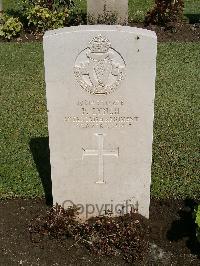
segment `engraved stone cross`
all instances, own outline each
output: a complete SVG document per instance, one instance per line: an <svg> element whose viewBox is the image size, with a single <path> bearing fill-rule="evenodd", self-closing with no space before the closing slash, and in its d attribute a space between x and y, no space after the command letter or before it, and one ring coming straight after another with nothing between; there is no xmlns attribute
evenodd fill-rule
<svg viewBox="0 0 200 266"><path fill-rule="evenodd" d="M104 156L112 156L119 157L119 148L118 148L114 150L104 150L104 138L105 134L99 133L95 133L95 137L96 135L98 138L98 149L96 150L92 150L81 148L83 149L83 153L82 158L83 160L85 156L98 156L98 162L99 166L98 170L99 180L95 183L100 184L105 184L104 175Z"/></svg>

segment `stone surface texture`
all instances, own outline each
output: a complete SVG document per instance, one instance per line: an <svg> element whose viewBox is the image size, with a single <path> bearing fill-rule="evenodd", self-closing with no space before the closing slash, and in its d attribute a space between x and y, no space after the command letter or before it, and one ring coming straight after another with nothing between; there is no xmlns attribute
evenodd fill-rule
<svg viewBox="0 0 200 266"><path fill-rule="evenodd" d="M88 20L89 24L93 24L97 23L104 24L109 21L109 23L113 24L117 24L126 25L128 22L128 0L87 0L87 8Z"/></svg>
<svg viewBox="0 0 200 266"><path fill-rule="evenodd" d="M152 150L156 64L157 40L154 32L142 29L128 27L99 25L95 26L82 26L59 29L47 32L44 37L44 55L48 118L52 186L54 203L58 203L66 207L75 204L79 206L83 218L111 212L115 215L122 214L136 209L144 216L149 217Z"/></svg>

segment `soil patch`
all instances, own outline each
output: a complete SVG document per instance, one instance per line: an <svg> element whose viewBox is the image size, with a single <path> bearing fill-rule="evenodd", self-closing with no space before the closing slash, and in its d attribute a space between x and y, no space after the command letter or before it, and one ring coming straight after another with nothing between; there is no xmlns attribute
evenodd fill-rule
<svg viewBox="0 0 200 266"><path fill-rule="evenodd" d="M44 215L47 208L44 200L38 199L32 200L18 199L12 200L4 200L0 201L0 241L1 245L0 254L0 265L50 265L105 265L128 265L120 255L116 256L98 256L90 253L88 249L78 242L71 238L65 239L59 239L43 237L41 241L34 243L31 240L29 229L30 221L38 215ZM194 202L189 200L184 201L170 200L159 201L152 198L150 209L150 248L146 265L200 265L200 246L197 242L195 236L195 226L192 217ZM138 262L130 265L142 265Z"/></svg>
<svg viewBox="0 0 200 266"><path fill-rule="evenodd" d="M200 40L200 23L196 23L192 24L186 23L180 25L175 29L169 28L171 29L166 29L163 27L154 26L154 25L149 26L145 27L142 23L138 24L139 23L131 23L129 26L147 29L150 30L155 31L157 35L158 41L159 42L199 42ZM43 38L43 34L39 34L27 33L23 32L18 38L15 38L9 41L10 42L16 42L20 43L27 42L42 42ZM0 38L0 42L8 42L7 40Z"/></svg>
<svg viewBox="0 0 200 266"><path fill-rule="evenodd" d="M145 28L156 32L158 40L158 42L199 42L200 40L200 23L193 24L189 24L185 23L180 25L175 29L171 28L172 29L166 29L162 27L154 26L152 25Z"/></svg>

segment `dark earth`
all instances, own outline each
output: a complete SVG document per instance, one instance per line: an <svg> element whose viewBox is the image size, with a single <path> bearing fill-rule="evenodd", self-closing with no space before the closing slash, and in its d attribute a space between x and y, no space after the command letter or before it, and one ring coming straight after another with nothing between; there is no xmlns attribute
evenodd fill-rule
<svg viewBox="0 0 200 266"><path fill-rule="evenodd" d="M152 199L150 207L150 235L149 239L150 245L150 252L146 254L146 263L142 262L128 263L119 255L115 256L98 256L90 253L86 247L72 238L64 239L57 239L46 237L38 242L32 242L29 231L30 221L39 215L43 215L47 207L43 199L14 199L10 200L0 200L0 241L1 245L0 252L0 265L4 266L11 265L40 265L45 266L62 265L168 265L192 265L196 266L200 265L200 244L196 242L195 231L195 224L192 215L195 202L188 200L183 201L179 200L160 200Z"/></svg>
<svg viewBox="0 0 200 266"><path fill-rule="evenodd" d="M157 35L158 39L158 42L199 42L200 40L200 18L198 17L199 18L193 21L196 22L191 24L189 23L183 23L179 25L178 24L176 28L168 28L160 27L155 25L151 25L146 27L141 23L142 24L131 23L130 26L138 27L140 28L144 28L155 31ZM23 33L17 38L12 39L10 42L31 42L36 41L41 42L43 38L43 34L36 34L25 32L27 33ZM3 40L1 37L0 39L1 42L7 42L7 40Z"/></svg>

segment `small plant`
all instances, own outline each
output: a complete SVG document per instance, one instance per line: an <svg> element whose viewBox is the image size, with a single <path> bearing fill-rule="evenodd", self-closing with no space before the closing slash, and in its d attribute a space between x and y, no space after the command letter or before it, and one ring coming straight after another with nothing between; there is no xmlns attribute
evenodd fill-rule
<svg viewBox="0 0 200 266"><path fill-rule="evenodd" d="M70 208L66 210L61 207L60 205L56 204L56 205L51 208L51 209L47 211L46 216L42 217L43 216L39 216L32 220L29 228L29 232L31 237L32 242L39 242L41 237L45 235L47 235L54 238L60 238L69 237L73 235L73 228L78 224L75 220L75 218L77 211L75 208Z"/></svg>
<svg viewBox="0 0 200 266"><path fill-rule="evenodd" d="M42 7L38 5L36 6L35 6L29 10L27 18L28 20L28 25L33 28L40 32L44 32L45 30L54 29L61 27L62 27L67 24L67 20L69 15L69 13L68 9L63 10L62 12L52 11L49 9L45 7Z"/></svg>
<svg viewBox="0 0 200 266"><path fill-rule="evenodd" d="M28 21L28 25L32 31L41 32L52 29L56 29L62 27L72 25L76 25L81 24L84 20L81 12L76 10L74 4L73 0L21 0L23 3L24 12L26 15Z"/></svg>
<svg viewBox="0 0 200 266"><path fill-rule="evenodd" d="M167 27L176 27L177 23L181 22L183 18L183 12L184 4L183 0L155 0L155 4L156 4L152 11L148 12L145 18L145 24L147 25L151 24L153 25L157 25Z"/></svg>
<svg viewBox="0 0 200 266"><path fill-rule="evenodd" d="M23 27L22 23L20 22L18 18L11 17L4 15L3 14L0 18L0 36L8 40L9 40L14 37L18 36L21 31L22 31Z"/></svg>
<svg viewBox="0 0 200 266"><path fill-rule="evenodd" d="M71 0L21 0L23 5L26 9L29 8L31 8L35 6L39 6L44 8L48 8L51 11L63 11L63 9L69 9L74 6L74 2Z"/></svg>
<svg viewBox="0 0 200 266"><path fill-rule="evenodd" d="M87 17L86 13L85 13L81 10L74 7L75 8L70 9L70 12L68 21L68 25L72 25L75 26L83 24L87 24Z"/></svg>
<svg viewBox="0 0 200 266"><path fill-rule="evenodd" d="M200 206L199 204L195 210L195 214L194 212L195 216L195 222L197 226L196 233L198 241L200 242Z"/></svg>
<svg viewBox="0 0 200 266"><path fill-rule="evenodd" d="M137 22L143 22L144 18L144 14L145 15L143 11L141 10L137 10L134 15L134 20Z"/></svg>
<svg viewBox="0 0 200 266"><path fill-rule="evenodd" d="M142 261L148 251L148 240L149 232L148 221L143 217L136 213L127 214L123 216L115 217L111 217L107 216L91 218L83 223L78 222L77 216L78 210L76 207L65 210L60 205L56 205L43 216L39 216L31 221L29 228L29 232L33 243L42 241L45 236L52 238L62 239L73 238L77 244L77 242L81 243L87 247L91 252L97 255L105 255L109 256L116 255L122 255L126 261L132 263L136 261Z"/></svg>

